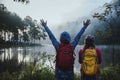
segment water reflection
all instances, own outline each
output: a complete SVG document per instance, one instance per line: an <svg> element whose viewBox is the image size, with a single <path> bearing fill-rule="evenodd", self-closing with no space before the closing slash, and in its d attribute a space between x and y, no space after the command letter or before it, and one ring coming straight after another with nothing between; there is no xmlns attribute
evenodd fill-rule
<svg viewBox="0 0 120 80"><path fill-rule="evenodd" d="M14 57L14 58L18 59L19 62L23 61L26 62L31 62L36 61L38 64L39 66L39 63L42 61L43 57L42 59L43 54L52 55L52 58L50 58L47 56L48 57L46 62L44 62L48 65L53 67L55 64L53 62L55 59L55 53L56 55L54 47L51 45L46 45L48 44L40 46L26 47L15 47L0 49L0 58L1 60L10 59ZM102 66L106 66L111 64L112 62L113 55L115 57L114 61L116 62L114 63L118 63L118 62L120 58L120 56L116 56L119 55L120 55L120 46L114 46L114 53L113 50L113 46L108 46L104 45L100 46L96 46L101 49L103 59ZM74 68L76 72L79 72L80 66L80 64L78 62L78 53L79 49L83 46L78 45L80 46L77 46L75 50L76 56L75 64L75 68ZM115 53L114 55L112 54ZM49 60L50 59L52 60Z"/></svg>

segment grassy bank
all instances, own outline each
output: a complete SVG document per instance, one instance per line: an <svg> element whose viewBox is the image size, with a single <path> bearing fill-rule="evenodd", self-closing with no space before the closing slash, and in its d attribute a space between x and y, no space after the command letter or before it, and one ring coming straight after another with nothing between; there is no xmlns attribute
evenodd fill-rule
<svg viewBox="0 0 120 80"><path fill-rule="evenodd" d="M3 80L55 80L55 74L53 70L48 66L44 67L42 65L38 67L37 67L32 63L27 64L29 63L22 65L20 68L20 65L18 70L17 68L19 67L11 66L9 64L8 68L9 66L9 69L7 69L4 71L0 73L0 79ZM101 70L102 71L101 76L100 75L101 80L119 80L120 78L119 73L120 75L120 66L116 66L112 67L106 67ZM77 74L75 74L75 80L80 80L80 76ZM10 70L13 68L11 67L14 67L14 71Z"/></svg>

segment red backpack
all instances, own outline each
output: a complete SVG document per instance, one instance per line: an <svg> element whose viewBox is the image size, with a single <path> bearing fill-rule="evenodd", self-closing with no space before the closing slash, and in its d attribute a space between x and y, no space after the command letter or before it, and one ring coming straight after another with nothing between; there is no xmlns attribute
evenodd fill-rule
<svg viewBox="0 0 120 80"><path fill-rule="evenodd" d="M70 68L73 68L74 62L74 51L73 47L71 43L67 44L65 44L61 43L58 48L57 50L56 59L56 66L63 70L66 70Z"/></svg>

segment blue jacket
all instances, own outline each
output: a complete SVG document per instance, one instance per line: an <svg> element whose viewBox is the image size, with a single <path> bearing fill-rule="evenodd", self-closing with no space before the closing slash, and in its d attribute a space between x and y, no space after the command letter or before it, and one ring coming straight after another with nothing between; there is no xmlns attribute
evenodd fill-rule
<svg viewBox="0 0 120 80"><path fill-rule="evenodd" d="M71 41L71 39L69 33L65 31L61 33L60 38L60 42L62 42L67 41L71 43L73 47L75 50L76 45L77 45L80 38L83 33L87 27L85 25L78 33L72 42ZM60 43L57 41L55 37L51 31L48 27L49 26L44 26L45 29L48 34L50 39L52 42L52 43L55 48L56 49L57 49Z"/></svg>

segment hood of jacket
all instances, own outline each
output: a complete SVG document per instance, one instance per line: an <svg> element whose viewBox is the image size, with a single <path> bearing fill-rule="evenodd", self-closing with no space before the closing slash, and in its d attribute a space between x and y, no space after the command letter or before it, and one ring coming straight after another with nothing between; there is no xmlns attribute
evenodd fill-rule
<svg viewBox="0 0 120 80"><path fill-rule="evenodd" d="M70 42L71 40L70 34L67 32L65 31L61 33L60 38L60 42L64 43L65 42Z"/></svg>

